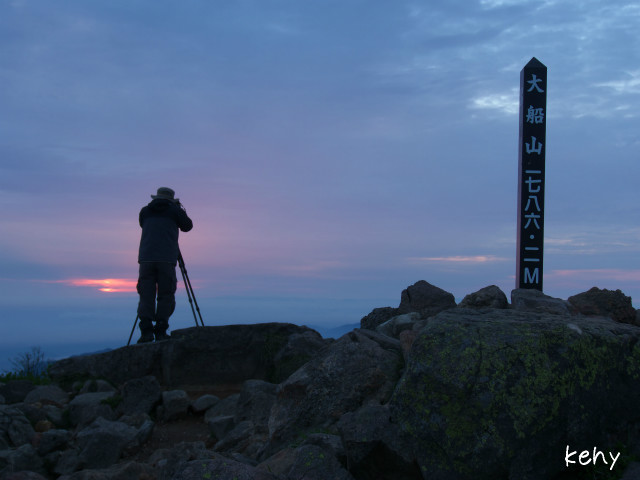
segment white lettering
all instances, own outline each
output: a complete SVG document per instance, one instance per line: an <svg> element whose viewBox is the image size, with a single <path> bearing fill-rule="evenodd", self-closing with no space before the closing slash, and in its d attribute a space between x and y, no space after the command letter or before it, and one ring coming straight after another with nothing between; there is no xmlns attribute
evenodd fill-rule
<svg viewBox="0 0 640 480"><path fill-rule="evenodd" d="M619 451L615 457L614 457L612 453L610 451L609 454L613 462L610 468L610 470L613 470L615 464L617 460L620 455L620 453ZM606 462L605 463L606 465Z"/></svg>
<svg viewBox="0 0 640 480"><path fill-rule="evenodd" d="M528 154L535 153L539 155L540 155L542 150L543 144L537 141L536 137L532 135L531 139L532 139L531 143L527 142L525 143L526 149L526 153Z"/></svg>
<svg viewBox="0 0 640 480"><path fill-rule="evenodd" d="M524 284L528 283L535 284L539 283L538 276L539 278L539 268L537 267L533 270L533 274L528 267L525 267L524 272Z"/></svg>
<svg viewBox="0 0 640 480"><path fill-rule="evenodd" d="M579 453L576 451L570 451L569 445L567 445L565 455L565 464L567 468L571 464L578 463L583 466L589 465L592 461L595 466L599 458L606 465L608 465L604 452L600 451L595 446L593 449L593 455L589 450L585 450ZM615 464L620 456L620 451L614 456L613 452L608 452L612 462L610 467L610 471L614 469ZM578 455L578 461L570 459L575 455Z"/></svg>
<svg viewBox="0 0 640 480"><path fill-rule="evenodd" d="M579 456L579 461L581 465L588 465L591 461L589 457L589 451L585 450L586 451L582 451ZM582 460L585 459L585 461Z"/></svg>

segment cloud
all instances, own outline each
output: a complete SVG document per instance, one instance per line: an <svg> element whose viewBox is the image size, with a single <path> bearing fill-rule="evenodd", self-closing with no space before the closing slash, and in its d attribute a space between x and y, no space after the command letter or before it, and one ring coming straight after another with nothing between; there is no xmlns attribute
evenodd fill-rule
<svg viewBox="0 0 640 480"><path fill-rule="evenodd" d="M640 270L608 269L563 269L559 270L554 270L545 276L557 279L580 280L588 278L591 281L596 281L613 280L621 282L636 282L640 281Z"/></svg>
<svg viewBox="0 0 640 480"><path fill-rule="evenodd" d="M609 88L613 89L616 93L623 94L636 94L640 93L640 69L632 72L628 72L625 77L619 80L604 82L596 84L596 86Z"/></svg>
<svg viewBox="0 0 640 480"><path fill-rule="evenodd" d="M518 89L513 88L510 94L493 94L474 98L471 102L470 108L474 109L491 110L497 110L508 115L516 115L519 111Z"/></svg>
<svg viewBox="0 0 640 480"><path fill-rule="evenodd" d="M478 255L474 256L458 256L436 257L412 257L407 260L411 263L431 263L454 264L481 264L508 261L509 259L492 255Z"/></svg>

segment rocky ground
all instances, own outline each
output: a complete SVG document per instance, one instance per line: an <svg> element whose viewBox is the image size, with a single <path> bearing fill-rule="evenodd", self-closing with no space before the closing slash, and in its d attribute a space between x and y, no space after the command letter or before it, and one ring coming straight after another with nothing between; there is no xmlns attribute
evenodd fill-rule
<svg viewBox="0 0 640 480"><path fill-rule="evenodd" d="M121 348L111 352L62 360L51 367L52 385L38 386L22 380L0 385L0 479L158 479L187 480L198 478L294 480L311 479L499 479L640 478L640 412L640 330L638 313L623 292L594 289L562 301L531 290L513 290L510 304L505 294L493 285L467 296L458 306L451 294L422 281L403 290L399 306L376 309L361 320L361 327L336 340L323 338L311 329L288 324L267 324L192 328L173 332L170 341Z"/></svg>

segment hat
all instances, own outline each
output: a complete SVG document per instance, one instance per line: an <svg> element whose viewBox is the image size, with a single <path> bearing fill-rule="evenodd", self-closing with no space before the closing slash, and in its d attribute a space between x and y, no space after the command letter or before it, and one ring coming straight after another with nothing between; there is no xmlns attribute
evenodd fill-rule
<svg viewBox="0 0 640 480"><path fill-rule="evenodd" d="M166 199L174 202L178 202L180 200L175 198L174 197L175 193L172 189L165 187L159 187L156 195L151 195L151 198L156 199Z"/></svg>

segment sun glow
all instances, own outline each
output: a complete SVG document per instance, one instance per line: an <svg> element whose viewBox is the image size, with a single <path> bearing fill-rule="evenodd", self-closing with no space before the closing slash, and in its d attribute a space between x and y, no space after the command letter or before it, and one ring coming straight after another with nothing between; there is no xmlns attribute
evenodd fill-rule
<svg viewBox="0 0 640 480"><path fill-rule="evenodd" d="M136 292L137 281L129 279L120 279L108 278L106 279L76 279L64 280L62 282L72 286L81 287L92 287L96 288L100 291L108 293L115 293Z"/></svg>

